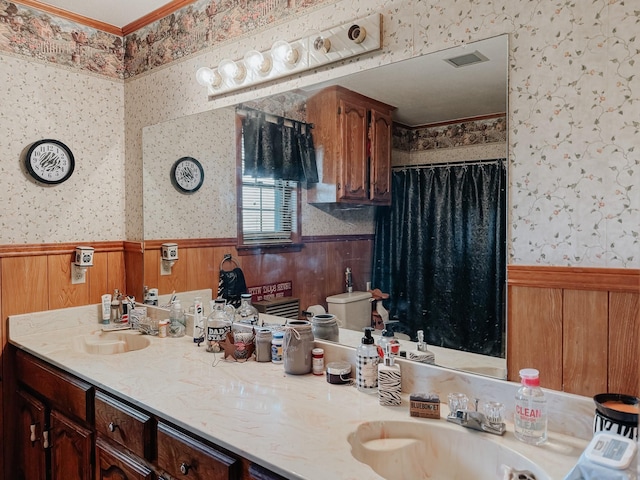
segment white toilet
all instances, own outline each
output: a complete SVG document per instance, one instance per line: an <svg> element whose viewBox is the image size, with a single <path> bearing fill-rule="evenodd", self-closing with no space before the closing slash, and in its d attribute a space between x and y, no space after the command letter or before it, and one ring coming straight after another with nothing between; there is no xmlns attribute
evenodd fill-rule
<svg viewBox="0 0 640 480"><path fill-rule="evenodd" d="M372 296L370 292L355 291L348 293L344 293L330 296L326 298L328 306L328 313L335 315L339 321L342 328L361 331L365 327L371 326L371 304L370 300Z"/></svg>

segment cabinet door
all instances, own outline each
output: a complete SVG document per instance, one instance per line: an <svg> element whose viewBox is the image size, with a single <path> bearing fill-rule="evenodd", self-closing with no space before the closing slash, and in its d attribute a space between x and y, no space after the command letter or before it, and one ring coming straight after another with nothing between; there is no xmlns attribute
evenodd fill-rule
<svg viewBox="0 0 640 480"><path fill-rule="evenodd" d="M47 442L45 442L46 418L47 413L44 404L22 390L18 390L16 398L17 424L15 434L15 452L17 456L16 463L17 469L15 479L20 480L46 480L46 454Z"/></svg>
<svg viewBox="0 0 640 480"><path fill-rule="evenodd" d="M50 428L51 476L52 480L92 480L92 470L91 466L93 435L90 431L77 424L53 409L50 414Z"/></svg>
<svg viewBox="0 0 640 480"><path fill-rule="evenodd" d="M100 437L96 441L96 480L153 480L153 473L146 465L137 461L130 456L110 445Z"/></svg>
<svg viewBox="0 0 640 480"><path fill-rule="evenodd" d="M238 479L241 465L239 461L190 437L179 431L163 423L158 423L157 436L157 463L161 470L165 471L174 477L181 478L186 477L195 480L233 480Z"/></svg>
<svg viewBox="0 0 640 480"><path fill-rule="evenodd" d="M377 204L384 204L389 205L391 202L391 154L392 122L391 115L380 112L375 110L371 110L371 143L370 162L371 166L370 177L370 200Z"/></svg>
<svg viewBox="0 0 640 480"><path fill-rule="evenodd" d="M367 110L363 105L344 99L340 99L339 116L341 149L337 196L339 201L367 201L369 197L369 189L368 148L370 144L368 137L368 125Z"/></svg>

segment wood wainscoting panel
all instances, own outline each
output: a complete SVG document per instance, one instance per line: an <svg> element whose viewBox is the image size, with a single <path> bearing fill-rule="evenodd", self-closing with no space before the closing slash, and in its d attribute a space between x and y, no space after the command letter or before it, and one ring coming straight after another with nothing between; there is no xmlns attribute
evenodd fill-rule
<svg viewBox="0 0 640 480"><path fill-rule="evenodd" d="M640 293L628 293L610 292L609 297L609 351L608 388L609 392L640 396L640 375L638 361L633 361L640 358Z"/></svg>
<svg viewBox="0 0 640 480"><path fill-rule="evenodd" d="M130 241L132 242L124 242L124 248L123 261L125 268L124 277L125 275L125 291L129 294L135 296L136 300L143 301L144 291L143 293L144 277L144 261L143 246L142 242ZM114 275L110 274L109 279L109 284L107 287L107 293L112 293L114 288L118 288L115 280L113 279Z"/></svg>
<svg viewBox="0 0 640 480"><path fill-rule="evenodd" d="M563 346L562 311L562 290L555 288L538 288L513 286L509 289L507 339L507 365L509 380L519 382L518 371L523 368L535 368L540 371L541 383L543 387L562 391L562 350Z"/></svg>
<svg viewBox="0 0 640 480"><path fill-rule="evenodd" d="M91 293L96 296L91 297L89 303L101 303L101 295L108 293L113 293L114 288L117 288L129 295L134 295L134 292L127 290L124 253L121 251L116 252L106 252L107 260L107 270L106 274L99 283L104 290L99 290Z"/></svg>
<svg viewBox="0 0 640 480"><path fill-rule="evenodd" d="M72 255L66 254L62 255L49 255L47 258L49 278L49 287L48 291L49 299L49 305L48 309L55 309L66 308L89 303L89 283L90 273L86 272L86 279L85 283L72 285L71 280L71 269Z"/></svg>
<svg viewBox="0 0 640 480"><path fill-rule="evenodd" d="M565 288L563 302L563 387L565 391L581 395L590 396L607 391L608 353L608 294L604 291L572 290Z"/></svg>
<svg viewBox="0 0 640 480"><path fill-rule="evenodd" d="M94 255L93 266L88 269L86 276L89 287L89 294L88 292L89 303L101 303L101 296L107 293L111 293L114 291L108 286L109 263L109 252L96 252Z"/></svg>
<svg viewBox="0 0 640 480"><path fill-rule="evenodd" d="M3 329L6 333L6 318L11 315L45 310L49 309L48 296L49 279L47 271L47 256L10 257L2 258L2 309Z"/></svg>
<svg viewBox="0 0 640 480"><path fill-rule="evenodd" d="M228 248L220 247L197 247L184 250L186 253L185 261L187 272L187 290L189 291L205 289L211 288L213 298L217 297L217 292L219 273L219 264L224 254L222 250L228 251ZM208 306L204 309L208 312ZM182 306L188 308L188 306Z"/></svg>

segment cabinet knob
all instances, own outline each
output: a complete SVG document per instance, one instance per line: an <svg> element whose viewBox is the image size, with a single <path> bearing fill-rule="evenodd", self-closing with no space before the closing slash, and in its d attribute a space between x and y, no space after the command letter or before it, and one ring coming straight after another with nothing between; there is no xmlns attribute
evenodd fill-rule
<svg viewBox="0 0 640 480"><path fill-rule="evenodd" d="M182 462L180 466L180 472L186 476L191 468L191 466L184 462Z"/></svg>
<svg viewBox="0 0 640 480"><path fill-rule="evenodd" d="M110 422L108 425L108 430L113 433L118 427L118 425L113 422Z"/></svg>
<svg viewBox="0 0 640 480"><path fill-rule="evenodd" d="M48 431L44 431L43 434L43 448L45 449L49 448L50 444L49 443L49 433Z"/></svg>
<svg viewBox="0 0 640 480"><path fill-rule="evenodd" d="M30 427L30 440L32 443L36 441L37 440L36 433L36 424L31 424Z"/></svg>

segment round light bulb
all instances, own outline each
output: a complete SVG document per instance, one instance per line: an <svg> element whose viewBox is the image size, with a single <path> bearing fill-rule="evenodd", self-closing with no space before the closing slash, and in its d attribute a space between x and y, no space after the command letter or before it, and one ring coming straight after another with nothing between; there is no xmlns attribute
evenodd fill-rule
<svg viewBox="0 0 640 480"><path fill-rule="evenodd" d="M270 58L264 55L256 50L250 50L245 54L244 58L244 62L247 68L261 75L267 74L271 69L271 62Z"/></svg>
<svg viewBox="0 0 640 480"><path fill-rule="evenodd" d="M203 86L210 87L218 88L221 84L222 80L220 76L217 72L210 68L206 67L202 67L197 70L196 75L196 79L199 84Z"/></svg>
<svg viewBox="0 0 640 480"><path fill-rule="evenodd" d="M233 61L228 59L223 59L220 63L218 67L218 71L222 77L226 79L234 82L239 83L243 81L246 75L246 71L243 65L241 65Z"/></svg>
<svg viewBox="0 0 640 480"><path fill-rule="evenodd" d="M196 75L196 79L199 84L203 86L209 86L212 84L214 76L214 71L210 68L206 67L202 67L197 70Z"/></svg>
<svg viewBox="0 0 640 480"><path fill-rule="evenodd" d="M298 60L299 56L297 49L284 40L279 40L274 43L271 50L272 56L274 60L285 65L292 66L296 64Z"/></svg>

